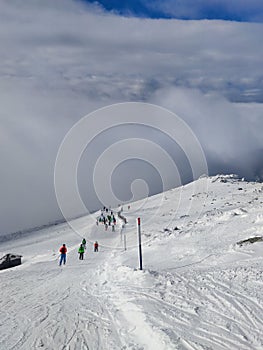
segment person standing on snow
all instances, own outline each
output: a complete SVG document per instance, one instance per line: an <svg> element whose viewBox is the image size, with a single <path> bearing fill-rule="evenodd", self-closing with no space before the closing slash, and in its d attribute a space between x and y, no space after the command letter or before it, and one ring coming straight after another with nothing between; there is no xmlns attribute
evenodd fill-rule
<svg viewBox="0 0 263 350"><path fill-rule="evenodd" d="M84 245L82 244L80 244L80 246L78 250L79 255L79 259L82 260L84 259L84 250L85 252Z"/></svg>
<svg viewBox="0 0 263 350"><path fill-rule="evenodd" d="M60 258L59 266L60 265L61 267L63 261L64 265L66 264L66 259L67 249L65 244L64 244L60 247L59 252L61 253Z"/></svg>
<svg viewBox="0 0 263 350"><path fill-rule="evenodd" d="M84 248L85 250L86 248L86 239L84 237L82 240L82 244Z"/></svg>
<svg viewBox="0 0 263 350"><path fill-rule="evenodd" d="M97 240L94 244L94 252L98 252L98 243Z"/></svg>

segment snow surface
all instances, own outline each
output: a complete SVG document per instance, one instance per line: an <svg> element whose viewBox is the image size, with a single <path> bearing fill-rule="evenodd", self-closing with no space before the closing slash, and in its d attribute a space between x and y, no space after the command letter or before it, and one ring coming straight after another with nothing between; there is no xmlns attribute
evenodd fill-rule
<svg viewBox="0 0 263 350"><path fill-rule="evenodd" d="M230 176L218 176L210 178L203 178L193 183L133 204L129 210L125 204L123 214L129 221L123 230L119 220L117 232L105 231L102 225L96 226L93 216L76 219L75 224L88 241L84 262L78 259L77 250L82 238L66 224L61 224L0 244L0 256L9 252L23 255L22 264L14 268L0 271L1 290L0 311L0 350L35 349L79 349L83 350L146 349L156 350L183 349L239 349L263 349L263 241L239 246L237 242L255 236L263 236L263 184L240 181ZM136 219L139 215L142 221L143 271L138 270L138 253ZM66 243L69 249L67 265L58 267L58 250L62 243ZM97 239L100 245L98 254L92 251L92 244ZM123 250L125 234L127 250Z"/></svg>

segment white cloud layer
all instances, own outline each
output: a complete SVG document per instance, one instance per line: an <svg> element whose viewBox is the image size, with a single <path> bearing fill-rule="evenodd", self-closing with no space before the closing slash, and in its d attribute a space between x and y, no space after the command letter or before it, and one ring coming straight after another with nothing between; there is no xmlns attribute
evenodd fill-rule
<svg viewBox="0 0 263 350"><path fill-rule="evenodd" d="M234 23L219 21L203 21L151 20L120 17L103 13L98 7L89 6L70 0L51 1L29 0L23 2L16 0L0 0L0 97L1 101L0 118L1 122L0 139L1 180L0 187L2 198L0 206L1 234L54 220L59 214L53 188L53 171L57 150L63 138L72 125L83 116L99 107L114 103L128 101L145 101L165 106L184 118L197 135L210 161L210 171L236 170L253 177L256 167L258 172L258 153L262 148L262 105L239 108L226 100L263 102L262 56L263 48L260 44L263 33L263 24ZM246 163L242 156L247 151Z"/></svg>

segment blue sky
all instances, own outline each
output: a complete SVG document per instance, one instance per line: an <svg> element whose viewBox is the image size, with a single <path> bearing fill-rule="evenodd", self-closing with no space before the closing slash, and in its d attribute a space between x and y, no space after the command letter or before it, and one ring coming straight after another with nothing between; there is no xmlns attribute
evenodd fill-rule
<svg viewBox="0 0 263 350"><path fill-rule="evenodd" d="M192 19L196 20L203 19L218 19L245 22L263 22L263 0L136 0L102 0L98 1L90 0L82 0L91 3L96 3L102 6L106 11L113 11L122 15L130 16L156 18L163 18Z"/></svg>

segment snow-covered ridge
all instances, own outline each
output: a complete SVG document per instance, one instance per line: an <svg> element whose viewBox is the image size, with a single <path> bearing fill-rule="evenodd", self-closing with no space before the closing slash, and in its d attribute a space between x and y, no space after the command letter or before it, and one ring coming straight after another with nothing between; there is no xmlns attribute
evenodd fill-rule
<svg viewBox="0 0 263 350"><path fill-rule="evenodd" d="M82 237L74 232L65 224L57 225L16 240L0 243L0 253L11 252L23 255L23 264L12 269L0 271L1 286L0 331L0 349L118 349L123 350L158 349L223 349L250 350L263 348L263 242L252 237L263 237L263 187L261 183L250 183L232 176L221 175L208 178L204 177L192 183L132 204L129 210L125 205L123 214L128 222L121 234L117 232L105 231L103 225L97 226L91 217L84 217L75 221L79 231L88 241L87 250L84 261L78 261L77 250ZM143 271L138 270L138 258L136 220L140 215L142 228ZM67 265L58 267L58 247L65 242L69 249ZM92 243L98 239L100 246L98 254L92 251ZM124 235L126 235L127 251L124 250ZM237 243L251 238L251 242Z"/></svg>
<svg viewBox="0 0 263 350"><path fill-rule="evenodd" d="M18 231L0 235L0 243L3 242L10 240L14 240L16 239L23 238L26 236L41 230L48 229L52 227L65 222L65 220L60 220L47 224L23 230L20 230Z"/></svg>

